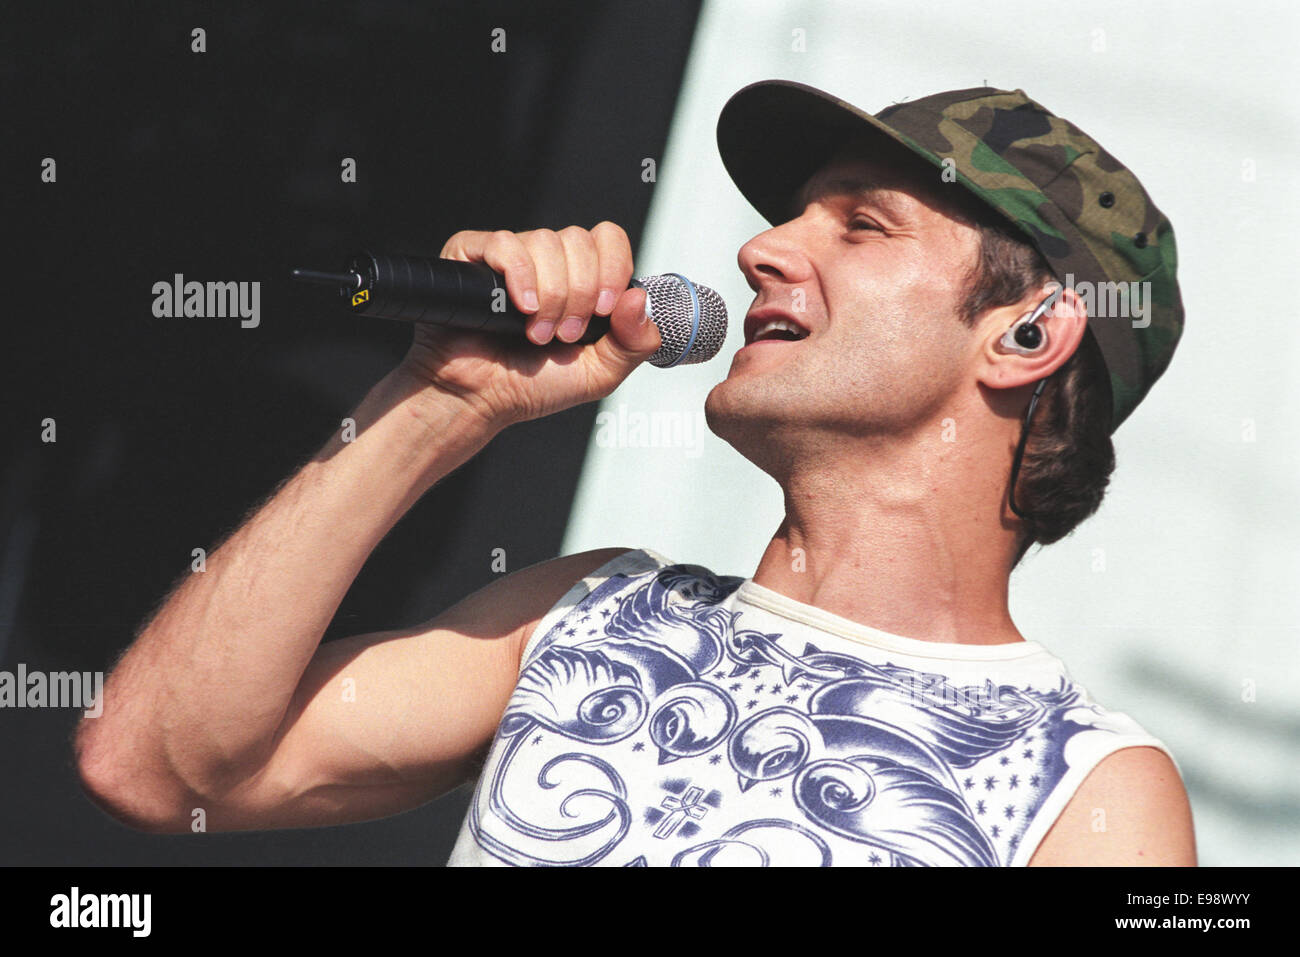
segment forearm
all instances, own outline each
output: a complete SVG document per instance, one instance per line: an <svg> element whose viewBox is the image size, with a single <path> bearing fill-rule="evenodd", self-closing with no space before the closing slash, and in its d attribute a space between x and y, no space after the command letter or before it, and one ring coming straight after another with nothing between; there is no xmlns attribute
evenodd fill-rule
<svg viewBox="0 0 1300 957"><path fill-rule="evenodd" d="M397 372L378 383L354 412L356 438L346 442L338 434L206 561L206 571L191 574L143 631L107 681L103 715L83 722L78 744L84 774L88 765L100 779L130 780L180 794L216 793L254 772L267 758L294 692L342 598L372 550L398 520L432 484L471 458L496 431L455 399L421 390Z"/></svg>

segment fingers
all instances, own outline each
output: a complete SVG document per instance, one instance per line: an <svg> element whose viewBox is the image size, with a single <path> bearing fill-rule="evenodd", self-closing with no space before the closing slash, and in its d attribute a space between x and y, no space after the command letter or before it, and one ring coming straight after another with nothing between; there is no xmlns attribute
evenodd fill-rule
<svg viewBox="0 0 1300 957"><path fill-rule="evenodd" d="M536 291L540 305L527 324L527 335L536 344L545 344L552 339L555 328L564 316L567 300L568 270L563 242L553 230L543 229L517 234L532 258L536 271Z"/></svg>
<svg viewBox="0 0 1300 957"><path fill-rule="evenodd" d="M502 230L494 232L465 231L454 234L445 245L441 256L466 261L482 261L504 276L510 301L518 311L529 315L525 331L529 339L540 346L554 339L570 343L582 338L591 315L610 316L626 291L632 275L632 251L625 230L608 220L588 230L573 226L557 231L542 229L518 233Z"/></svg>
<svg viewBox="0 0 1300 957"><path fill-rule="evenodd" d="M598 295L595 315L609 316L620 296L625 292L632 277L633 261L630 242L624 230L612 222L602 221L590 231L598 252Z"/></svg>
<svg viewBox="0 0 1300 957"><path fill-rule="evenodd" d="M564 247L567 269L567 296L562 319L556 329L556 337L565 342L573 342L583 335L589 317L595 312L598 293L599 266L597 245L590 231L571 226L558 233Z"/></svg>
<svg viewBox="0 0 1300 957"><path fill-rule="evenodd" d="M445 245L439 257L471 262L478 261L484 262L504 277L509 298L516 309L525 313L534 313L539 309L538 278L532 255L518 234L505 230L492 232L464 231L454 234Z"/></svg>
<svg viewBox="0 0 1300 957"><path fill-rule="evenodd" d="M610 316L610 331L591 346L583 359L590 364L590 377L594 391L601 396L608 395L640 364L656 352L661 344L660 334L655 324L648 319L645 312L646 292L639 287L626 290L620 295Z"/></svg>
<svg viewBox="0 0 1300 957"><path fill-rule="evenodd" d="M659 330L647 315L647 292L640 287L625 290L619 298L610 318L611 343L629 355L638 355L637 362L659 350L662 341Z"/></svg>

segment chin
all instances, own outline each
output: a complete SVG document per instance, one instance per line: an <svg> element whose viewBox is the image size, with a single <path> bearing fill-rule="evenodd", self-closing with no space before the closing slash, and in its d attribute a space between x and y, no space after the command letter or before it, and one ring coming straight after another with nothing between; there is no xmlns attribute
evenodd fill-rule
<svg viewBox="0 0 1300 957"><path fill-rule="evenodd" d="M713 387L707 396L704 405L705 418L708 428L717 436L724 439L728 439L728 430L727 425L732 418L725 395L720 398L720 392L725 393L728 384L725 380Z"/></svg>
<svg viewBox="0 0 1300 957"><path fill-rule="evenodd" d="M729 379L717 384L709 393L704 404L705 420L710 430L752 461L757 461L754 454L764 446L777 444L777 436L791 428L794 410L788 394L754 383L739 382Z"/></svg>

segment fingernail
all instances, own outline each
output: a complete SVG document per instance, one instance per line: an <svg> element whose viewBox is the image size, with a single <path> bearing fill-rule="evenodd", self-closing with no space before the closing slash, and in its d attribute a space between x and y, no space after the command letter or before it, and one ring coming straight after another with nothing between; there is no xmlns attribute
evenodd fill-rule
<svg viewBox="0 0 1300 957"><path fill-rule="evenodd" d="M539 301L537 293L533 290L529 289L524 292L522 297L524 305L527 310L534 311L539 308Z"/></svg>
<svg viewBox="0 0 1300 957"><path fill-rule="evenodd" d="M538 344L544 344L550 339L554 326L554 322L548 320L544 320L537 323L534 328L533 335L534 341Z"/></svg>
<svg viewBox="0 0 1300 957"><path fill-rule="evenodd" d="M607 314L613 309L616 299L614 292L608 289L604 289L599 294L596 306L596 312L603 315Z"/></svg>
<svg viewBox="0 0 1300 957"><path fill-rule="evenodd" d="M558 337L567 342L571 342L577 339L582 330L582 320L574 316L566 318L561 324L558 331Z"/></svg>

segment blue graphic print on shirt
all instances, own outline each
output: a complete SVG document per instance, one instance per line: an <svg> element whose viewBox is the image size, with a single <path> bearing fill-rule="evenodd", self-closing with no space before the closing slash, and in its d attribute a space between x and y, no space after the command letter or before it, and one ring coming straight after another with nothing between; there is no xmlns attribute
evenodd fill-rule
<svg viewBox="0 0 1300 957"><path fill-rule="evenodd" d="M744 628L743 614L721 604L744 580L679 563L642 575L615 574L603 580L533 646L497 732L490 761L477 786L466 824L476 843L494 857L514 865L588 865L607 861L622 844L630 848L623 866L647 866L646 841L672 843L671 866L780 863L996 866L1005 863L1044 797L1067 770L1061 751L1069 737L1092 726L1078 723L1081 690L1063 678L1049 691L993 684L954 687L946 677L804 645L797 653L780 634ZM1041 751L1023 791L1036 793L1028 808L1007 805L1001 824L978 797L980 778L963 772L1034 742ZM709 826L736 803L746 818L724 829ZM645 762L629 788L628 760L633 755ZM666 773L648 796L645 783L656 768ZM549 755L527 764L529 747ZM989 791L998 778L990 773L981 779ZM846 846L860 855L845 860Z"/></svg>

